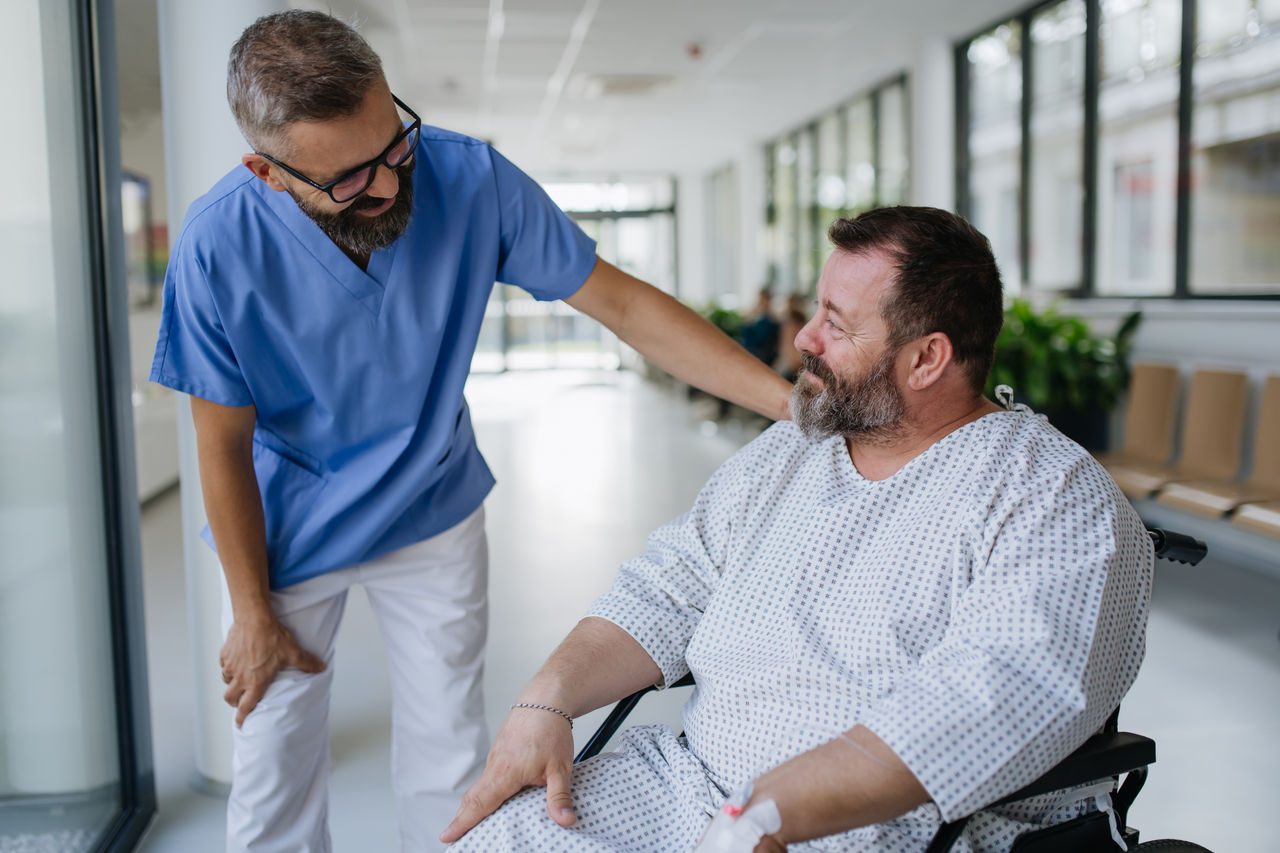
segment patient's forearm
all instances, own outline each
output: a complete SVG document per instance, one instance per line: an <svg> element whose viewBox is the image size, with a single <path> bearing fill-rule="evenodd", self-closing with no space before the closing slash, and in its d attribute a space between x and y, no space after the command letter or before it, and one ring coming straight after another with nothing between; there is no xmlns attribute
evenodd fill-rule
<svg viewBox="0 0 1280 853"><path fill-rule="evenodd" d="M884 742L868 729L858 725L847 732L844 738L837 738L785 762L756 779L750 804L772 798L779 808L782 829L776 837L785 844L795 843L894 818L928 801L930 796L911 772Z"/></svg>
<svg viewBox="0 0 1280 853"><path fill-rule="evenodd" d="M660 681L663 674L648 653L626 632L613 623L596 617L587 617L578 623L521 693L517 701L550 705L577 717Z"/></svg>

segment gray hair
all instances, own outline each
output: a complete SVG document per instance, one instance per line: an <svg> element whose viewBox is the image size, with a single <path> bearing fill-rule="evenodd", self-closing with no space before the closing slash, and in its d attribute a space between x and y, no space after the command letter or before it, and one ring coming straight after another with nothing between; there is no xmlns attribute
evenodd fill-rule
<svg viewBox="0 0 1280 853"><path fill-rule="evenodd" d="M286 156L286 128L294 122L323 120L354 114L372 87L384 77L380 58L351 26L324 13L305 10L290 10L261 17L246 29L232 48L228 62L227 95L234 118L249 144L259 152L275 147L275 156Z"/></svg>

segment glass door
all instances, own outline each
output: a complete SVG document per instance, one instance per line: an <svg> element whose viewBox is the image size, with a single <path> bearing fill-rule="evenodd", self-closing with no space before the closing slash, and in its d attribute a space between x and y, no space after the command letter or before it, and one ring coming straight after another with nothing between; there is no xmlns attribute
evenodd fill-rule
<svg viewBox="0 0 1280 853"><path fill-rule="evenodd" d="M0 253L6 268L0 288L0 851L86 851L131 849L154 809L141 631L137 511L129 420L127 344L119 322L128 315L121 250L118 152L115 146L114 96L99 47L104 42L98 4L68 0L13 0L5 5L10 32L22 34L0 51L0 86L9 123L0 138L0 161L10 165L0 199Z"/></svg>

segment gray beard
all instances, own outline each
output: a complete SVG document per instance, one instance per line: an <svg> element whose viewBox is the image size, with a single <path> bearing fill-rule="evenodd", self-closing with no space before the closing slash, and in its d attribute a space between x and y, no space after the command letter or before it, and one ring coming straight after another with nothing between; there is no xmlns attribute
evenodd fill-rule
<svg viewBox="0 0 1280 853"><path fill-rule="evenodd" d="M408 226L412 211L413 189L411 177L417 158L395 169L399 182L399 189L394 203L387 211L371 219L360 215L359 211L376 208L386 200L362 195L344 209L332 213L316 209L289 189L290 194L303 212L341 249L350 255L367 256L374 251L389 246L404 233Z"/></svg>
<svg viewBox="0 0 1280 853"><path fill-rule="evenodd" d="M902 431L905 412L905 401L892 376L896 352L888 351L864 375L852 381L836 375L817 358L807 353L802 354L804 370L796 380L791 397L791 411L795 423L811 441L820 441L834 435L839 435L861 442L879 444L890 444ZM824 382L820 390L805 377L809 372Z"/></svg>

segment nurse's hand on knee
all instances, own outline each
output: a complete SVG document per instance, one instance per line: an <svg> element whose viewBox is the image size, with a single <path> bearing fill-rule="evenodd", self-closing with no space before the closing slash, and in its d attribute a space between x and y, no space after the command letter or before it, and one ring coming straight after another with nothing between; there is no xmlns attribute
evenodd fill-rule
<svg viewBox="0 0 1280 853"><path fill-rule="evenodd" d="M235 726L240 727L249 713L255 708L280 670L292 666L306 673L319 673L325 669L325 664L319 657L302 649L290 632L274 618L257 621L236 621L232 625L219 655L223 680L228 685L223 697L225 702L236 709Z"/></svg>
<svg viewBox="0 0 1280 853"><path fill-rule="evenodd" d="M570 794L573 748L571 729L566 721L546 712L533 709L517 709L510 714L495 738L483 775L464 795L457 815L440 837L445 844L456 841L515 794L528 786L546 786L548 814L561 826L571 826L575 821Z"/></svg>

